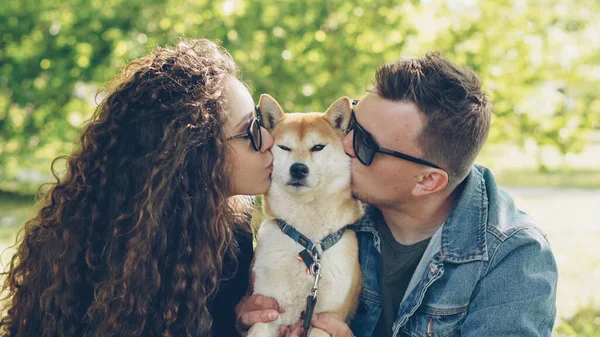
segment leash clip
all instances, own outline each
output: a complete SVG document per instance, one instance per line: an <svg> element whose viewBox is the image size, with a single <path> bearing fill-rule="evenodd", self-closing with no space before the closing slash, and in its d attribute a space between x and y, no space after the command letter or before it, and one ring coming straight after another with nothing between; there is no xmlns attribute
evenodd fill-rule
<svg viewBox="0 0 600 337"><path fill-rule="evenodd" d="M311 266L311 272L314 277L314 282L311 291L311 295L313 298L317 296L318 286L319 281L321 277L321 266L320 262L316 261Z"/></svg>

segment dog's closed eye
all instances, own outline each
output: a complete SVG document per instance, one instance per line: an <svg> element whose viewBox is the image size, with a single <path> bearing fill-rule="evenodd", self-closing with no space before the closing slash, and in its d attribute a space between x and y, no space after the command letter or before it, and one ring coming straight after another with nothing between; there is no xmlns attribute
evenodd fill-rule
<svg viewBox="0 0 600 337"><path fill-rule="evenodd" d="M311 152L317 152L323 150L323 149L325 146L326 145L319 144L317 145L316 145L311 148Z"/></svg>
<svg viewBox="0 0 600 337"><path fill-rule="evenodd" d="M279 148L285 151L289 151L288 152L292 150L288 147L282 145L278 145Z"/></svg>

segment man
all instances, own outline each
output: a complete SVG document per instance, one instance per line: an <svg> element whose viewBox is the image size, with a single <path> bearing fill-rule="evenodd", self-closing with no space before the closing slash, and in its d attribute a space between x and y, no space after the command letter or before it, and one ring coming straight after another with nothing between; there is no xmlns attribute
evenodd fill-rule
<svg viewBox="0 0 600 337"><path fill-rule="evenodd" d="M555 261L545 235L526 214L517 209L512 199L498 188L490 171L473 163L488 136L491 108L477 77L471 70L459 68L439 54L430 54L420 59L402 59L378 68L375 85L355 107L352 131L344 139L346 151L352 158L352 180L354 196L369 205L363 219L353 226L359 237L361 266L365 282L358 311L349 327L333 315L321 313L313 323L335 336L379 337L400 336L550 336L556 313L555 303L557 272ZM237 307L242 326L265 320L269 313L276 317L278 306L269 299L252 296ZM297 329L287 333L290 337L299 334Z"/></svg>

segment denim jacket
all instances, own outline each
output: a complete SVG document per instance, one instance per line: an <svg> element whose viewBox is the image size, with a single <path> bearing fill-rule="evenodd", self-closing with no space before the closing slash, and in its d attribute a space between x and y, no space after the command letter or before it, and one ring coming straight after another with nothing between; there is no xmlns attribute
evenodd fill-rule
<svg viewBox="0 0 600 337"><path fill-rule="evenodd" d="M511 197L498 188L490 171L482 166L474 165L464 184L464 188L453 211L433 236L413 275L399 308L395 322L391 328L396 336L400 330L413 337L488 336L550 336L556 313L555 301L557 281L557 267L546 236L528 215L517 209ZM351 328L356 337L371 337L381 312L380 276L381 272L380 239L371 220L372 208L367 208L365 216L353 226L358 236L360 261L364 279L364 285L357 313L351 323Z"/></svg>

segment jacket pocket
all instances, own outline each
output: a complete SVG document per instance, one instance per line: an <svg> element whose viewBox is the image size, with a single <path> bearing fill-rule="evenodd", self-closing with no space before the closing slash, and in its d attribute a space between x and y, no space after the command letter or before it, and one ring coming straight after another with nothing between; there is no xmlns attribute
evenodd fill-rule
<svg viewBox="0 0 600 337"><path fill-rule="evenodd" d="M378 296L364 290L360 297L360 301L356 313L351 322L350 327L356 337L366 337L371 336L376 325L381 311L382 305L381 300Z"/></svg>
<svg viewBox="0 0 600 337"><path fill-rule="evenodd" d="M446 308L442 309L424 306L419 308L409 319L407 323L402 329L404 332L413 337L454 337L459 336L459 328L466 315L467 306L455 308Z"/></svg>

